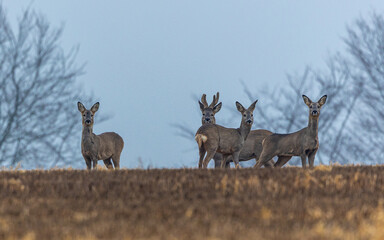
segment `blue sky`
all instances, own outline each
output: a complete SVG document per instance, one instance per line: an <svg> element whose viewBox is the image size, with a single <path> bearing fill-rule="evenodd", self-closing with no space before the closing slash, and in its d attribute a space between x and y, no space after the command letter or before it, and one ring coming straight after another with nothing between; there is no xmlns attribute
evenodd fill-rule
<svg viewBox="0 0 384 240"><path fill-rule="evenodd" d="M198 104L192 97L206 93L209 99L219 90L224 108L216 115L217 123L227 122L237 100L247 107L250 103L239 81L244 81L251 89L272 88L286 82L286 73L301 72L306 65L322 67L326 57L336 51L342 51L344 47L342 40L346 26L359 16L366 16L374 10L381 13L384 9L384 1L343 1L228 1L224 0L200 1L153 1L112 1L68 0L64 1L36 0L32 2L23 0L4 0L3 4L10 18L14 21L28 5L42 13L56 26L64 24L65 28L61 43L64 49L69 49L74 45L79 44L78 64L86 62L86 74L79 78L79 82L88 93L93 93L100 102L100 112L114 116L110 120L94 126L94 132L116 131L126 140L121 161L121 167L138 167L140 157L144 166L165 167L196 167L198 160L198 149L194 142L177 136L172 123L184 124L196 131L201 124ZM238 127L238 122L232 122L227 127ZM81 135L81 125L79 116L79 139ZM259 99L258 107L262 107L263 99Z"/></svg>

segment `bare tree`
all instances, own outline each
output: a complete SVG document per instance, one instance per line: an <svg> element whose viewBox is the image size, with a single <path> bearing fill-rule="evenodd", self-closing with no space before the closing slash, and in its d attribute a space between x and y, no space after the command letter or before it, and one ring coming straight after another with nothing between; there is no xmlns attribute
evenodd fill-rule
<svg viewBox="0 0 384 240"><path fill-rule="evenodd" d="M368 161L370 160L374 163L383 163L383 159L384 151L383 147L384 141L384 130L382 123L384 120L384 107L382 103L384 102L384 18L382 14L373 13L368 20L360 18L351 26L347 28L347 37L345 41L351 61L351 65L355 70L353 82L356 89L360 94L360 97L356 104L360 110L354 121L356 125L360 125L364 130L365 135L359 135L360 141L359 147L366 149L366 153L359 157L364 158Z"/></svg>
<svg viewBox="0 0 384 240"><path fill-rule="evenodd" d="M334 56L331 61L328 62L326 70L320 71L315 71L307 67L302 74L287 75L287 85L277 89L259 93L260 99L263 99L263 112L259 114L262 118L256 125L269 130L279 133L291 133L307 126L306 108L302 105L301 94L309 94L318 97L323 94L327 94L329 99L329 104L324 107L319 126L319 136L320 146L316 161L323 164L329 162L350 163L349 159L352 157L348 150L351 146L357 143L357 139L352 136L353 123L351 117L356 110L354 106L359 96L359 92L350 87L347 87L350 76L348 65L341 61L338 56ZM289 163L296 165L300 163L299 158L296 158ZM249 90L244 90L249 93Z"/></svg>
<svg viewBox="0 0 384 240"><path fill-rule="evenodd" d="M384 163L384 120L384 16L373 12L368 19L360 18L346 28L346 37L343 39L346 49L330 56L326 61L326 66L318 69L306 67L303 73L287 75L287 84L275 88L268 86L264 88L251 89L243 81L244 91L251 101L256 98L260 99L260 105L256 110L255 127L279 133L288 133L296 131L307 125L306 108L302 104L301 95L305 94L316 97L328 94L328 104L324 107L319 125L319 137L320 147L315 160L316 164L337 163L346 164L354 163L377 164ZM187 138L193 134L187 128L181 129ZM288 163L296 165L300 163L300 159L296 158ZM234 117L237 111L233 111Z"/></svg>
<svg viewBox="0 0 384 240"><path fill-rule="evenodd" d="M384 149L382 147L384 143L384 128L381 124L384 120L384 17L373 12L369 20L360 18L347 28L347 35L344 39L346 46L346 51L329 57L325 68L317 70L307 67L302 75L289 75L287 85L277 89L270 89L266 91L253 93L244 83L245 91L252 100L256 93L261 100L267 99L267 103L263 102L263 108L258 108L262 120L255 119L256 125L280 133L288 133L304 127L307 120L303 118L302 111L306 110L299 105L291 104L293 100L300 104L299 97L303 94L318 95L327 94L329 99L329 105L324 108L319 127L319 136L320 146L318 157L319 163L336 162L344 164L351 163L363 163L374 164L383 162Z"/></svg>
<svg viewBox="0 0 384 240"><path fill-rule="evenodd" d="M90 102L90 97L82 94L76 84L75 80L83 71L83 67L75 64L77 49L75 48L68 53L64 52L59 43L63 28L52 28L47 20L42 16L28 9L24 11L17 24L17 29L13 29L7 18L3 6L0 4L0 164L5 165L14 165L20 162L25 166L34 166L47 167L57 165L66 165L81 162L80 145L80 137L74 126L80 127L76 104L78 100Z"/></svg>

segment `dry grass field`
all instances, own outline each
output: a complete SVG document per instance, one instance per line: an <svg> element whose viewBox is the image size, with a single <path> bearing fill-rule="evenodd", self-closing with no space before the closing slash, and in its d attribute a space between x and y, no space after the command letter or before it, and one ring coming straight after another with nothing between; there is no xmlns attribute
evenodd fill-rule
<svg viewBox="0 0 384 240"><path fill-rule="evenodd" d="M15 171L0 171L0 239L384 239L384 167L378 166L327 167L320 166L313 170L304 170L292 167L280 169L203 170L193 169L157 170L127 170L109 171L103 170L87 171L83 170Z"/></svg>

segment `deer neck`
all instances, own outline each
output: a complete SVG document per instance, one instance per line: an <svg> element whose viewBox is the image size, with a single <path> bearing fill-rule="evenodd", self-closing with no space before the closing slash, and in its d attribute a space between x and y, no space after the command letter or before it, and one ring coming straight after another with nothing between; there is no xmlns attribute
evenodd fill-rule
<svg viewBox="0 0 384 240"><path fill-rule="evenodd" d="M251 129L251 125L247 124L246 123L242 121L240 127L239 129L238 127L238 130L240 134L243 138L245 141L247 138L248 134L249 134Z"/></svg>
<svg viewBox="0 0 384 240"><path fill-rule="evenodd" d="M82 142L88 141L90 140L91 142L94 134L93 133L93 126L89 126L83 125L82 136Z"/></svg>
<svg viewBox="0 0 384 240"><path fill-rule="evenodd" d="M308 127L307 130L308 128L308 133L310 137L317 138L318 134L318 123L319 117L317 117L315 118L310 116L309 119Z"/></svg>

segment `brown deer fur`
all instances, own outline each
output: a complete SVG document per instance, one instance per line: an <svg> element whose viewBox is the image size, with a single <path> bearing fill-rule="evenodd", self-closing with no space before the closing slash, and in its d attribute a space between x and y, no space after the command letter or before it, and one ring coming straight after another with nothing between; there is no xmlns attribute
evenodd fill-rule
<svg viewBox="0 0 384 240"><path fill-rule="evenodd" d="M213 123L211 124L216 124L215 114L220 111L221 107L222 107L222 103L217 104L219 99L219 92L217 92L213 97L213 101L208 105L206 98L206 94L203 94L201 98L201 103L200 101L198 102L202 113L202 125ZM219 153L215 153L214 157L213 158L215 162L215 168L220 168L221 166L222 155ZM228 168L230 167L229 163L225 166Z"/></svg>
<svg viewBox="0 0 384 240"><path fill-rule="evenodd" d="M94 104L90 110L87 110L82 103L78 102L78 109L82 115L82 122L83 128L82 133L81 148L82 154L86 163L88 169L90 169L93 162L93 168L96 168L98 160L103 160L105 165L109 169L113 169L111 158L115 168L118 169L120 162L120 157L122 150L124 146L124 142L122 138L117 133L113 132L108 132L97 135L93 133L94 114L98 110L99 106L98 102Z"/></svg>
<svg viewBox="0 0 384 240"><path fill-rule="evenodd" d="M199 153L200 157L199 162L199 168L203 167L206 168L209 162L212 158L216 152L220 153L224 156L221 163L221 167L225 167L227 160L228 156L232 155L233 160L235 164L236 168L239 168L239 158L240 152L243 147L251 128L253 121L253 112L255 108L257 101L256 101L246 110L240 103L236 102L236 106L238 110L242 115L242 119L241 123L240 128L235 129L231 128L226 128L216 124L206 124L200 127L197 132L195 138L198 144L199 148ZM204 155L205 157L203 162Z"/></svg>
<svg viewBox="0 0 384 240"><path fill-rule="evenodd" d="M265 130L259 129L261 130L251 130L244 144L243 148L240 153L239 161L247 161L255 158L257 161L260 156L262 149L262 142L266 136L272 135L272 132ZM206 94L203 94L201 98L201 102L199 102L200 109L202 113L202 125L209 123L216 124L215 115L222 107L222 103L217 104L219 99L219 92L213 96L213 101L208 105L206 98ZM221 153L215 153L213 158L215 163L215 168L220 168L223 157ZM266 167L272 167L276 163L272 160L263 165ZM229 156L226 164L226 168L230 168L230 163L233 157Z"/></svg>
<svg viewBox="0 0 384 240"><path fill-rule="evenodd" d="M306 169L306 159L308 156L308 161L311 168L314 166L314 158L319 147L318 134L318 122L321 108L326 102L327 94L320 98L318 102L312 102L307 96L303 95L304 102L309 108L309 121L307 127L291 134L273 134L265 138L262 144L263 148L259 161L254 167L259 168L264 163L273 157L278 155L278 160L275 165L275 167L280 167L290 160L292 156L300 156L302 161L302 167Z"/></svg>

